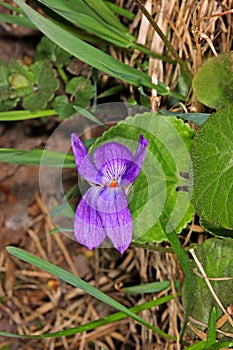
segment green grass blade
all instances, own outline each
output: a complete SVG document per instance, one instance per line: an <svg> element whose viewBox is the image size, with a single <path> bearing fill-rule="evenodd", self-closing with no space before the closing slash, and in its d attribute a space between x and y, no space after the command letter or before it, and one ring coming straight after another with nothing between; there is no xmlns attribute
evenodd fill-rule
<svg viewBox="0 0 233 350"><path fill-rule="evenodd" d="M53 229L49 232L51 236L52 235L53 235L60 232L72 232L73 234L73 229L71 229L63 227L57 227Z"/></svg>
<svg viewBox="0 0 233 350"><path fill-rule="evenodd" d="M114 27L119 29L120 31L127 32L128 30L115 16L111 10L103 0L97 0L99 1L93 0L86 0L86 1L91 8L93 8L94 11L98 13L98 15L104 19L109 25L114 26Z"/></svg>
<svg viewBox="0 0 233 350"><path fill-rule="evenodd" d="M122 78L129 83L137 86L142 85L146 86L150 88L155 87L151 82L151 78L146 74L135 69L113 58L102 51L86 43L79 39L72 33L56 22L44 17L27 5L21 0L15 0L15 2L25 13L38 29L54 42L72 55L78 58L82 61L98 69L118 78ZM164 94L168 93L169 89L163 89Z"/></svg>
<svg viewBox="0 0 233 350"><path fill-rule="evenodd" d="M209 350L217 350L231 348L233 347L233 342L227 341L223 341L218 343L212 345L212 346L207 349Z"/></svg>
<svg viewBox="0 0 233 350"><path fill-rule="evenodd" d="M132 37L128 35L121 30L105 22L101 17L93 17L92 10L90 14L86 13L82 13L79 9L74 9L69 2L64 3L62 7L53 6L54 0L39 0L50 9L70 22L74 24L80 28L101 38L107 41L112 43L117 46L126 47L130 46L132 39L136 40L132 35Z"/></svg>
<svg viewBox="0 0 233 350"><path fill-rule="evenodd" d="M187 322L188 322L188 318L191 313L193 305L192 301L193 299L193 294L195 290L194 279L192 267L189 257L185 250L183 248L178 237L176 232L173 229L173 227L170 227L169 220L167 217L163 216L161 223L168 240L178 259L187 280L187 283L189 287L187 295L188 306L186 309L186 313L184 325L181 331L181 338L182 338L184 330L185 330Z"/></svg>
<svg viewBox="0 0 233 350"><path fill-rule="evenodd" d="M145 47L136 43L137 39L133 36L126 32L125 28L123 30L113 23L110 19L113 17L101 19L102 15L106 16L106 11L103 10L102 7L106 8L109 10L107 6L100 0L98 2L90 0L88 2L94 6L95 12L99 9L98 13L99 17L94 16L93 12L87 7L85 11L78 8L74 8L73 3L66 2L59 6L56 0L38 0L43 4L47 6L47 7L74 24L79 27L95 35L104 40L112 43L117 46L125 48L129 47L134 50L136 49L146 54L151 56L162 60L169 63L176 63L175 61L164 55L157 54L151 51ZM117 21L118 24L121 23Z"/></svg>
<svg viewBox="0 0 233 350"><path fill-rule="evenodd" d="M87 110L82 108L82 107L75 105L77 106L73 106L74 109L79 113L89 120L101 126L103 126L108 129L108 127L102 122L91 113Z"/></svg>
<svg viewBox="0 0 233 350"><path fill-rule="evenodd" d="M204 341L200 341L192 345L187 347L187 348L184 349L186 350L204 350L205 348L205 346L206 342Z"/></svg>
<svg viewBox="0 0 233 350"><path fill-rule="evenodd" d="M57 266L20 249L13 247L6 247L7 251L14 256L20 259L46 271L70 284L76 287L81 289L87 293L101 301L106 304L112 307L130 317L141 324L157 333L169 339L175 340L175 337L169 335L157 328L153 326L138 316L115 300L110 297L76 276Z"/></svg>
<svg viewBox="0 0 233 350"><path fill-rule="evenodd" d="M103 20L101 14L106 15L106 12L102 10L102 6L108 9L108 7L104 5L104 3L99 0L98 2L89 1L90 3L93 2L95 10L99 7L99 18L93 15L92 11L88 12L88 8L83 12L78 9L74 8L72 3L67 2L59 6L56 4L56 0L38 0L43 4L58 14L82 29L91 33L106 41L110 42L117 46L125 48L129 47L134 50L136 49L146 54L151 56L162 60L169 63L176 63L175 61L164 55L154 53L145 47L136 43L137 39L133 36L126 32L125 28L123 30L117 26L114 26L110 20L111 18Z"/></svg>
<svg viewBox="0 0 233 350"><path fill-rule="evenodd" d="M161 282L154 282L140 285L127 287L123 287L122 290L122 291L126 293L133 294L155 293L163 291L169 287L170 287L171 283L170 281L163 281ZM179 283L177 280L176 287L179 287Z"/></svg>
<svg viewBox="0 0 233 350"><path fill-rule="evenodd" d="M211 348L212 345L216 343L216 309L214 306L211 311L209 316L208 327L207 337L206 344L206 350Z"/></svg>
<svg viewBox="0 0 233 350"><path fill-rule="evenodd" d="M82 8L76 6L71 2L64 2L61 4L57 4L57 0L39 0L42 4L46 6L51 10L77 26L97 36L118 46L125 47L130 46L132 40L136 42L136 38L126 33L127 29L123 26L124 30L118 26L113 25L115 24L114 19L118 24L120 23L115 17L111 11L101 0L95 1L94 10L89 6L82 1ZM109 19L107 15L106 15L108 11L111 14ZM107 21L102 18L103 16L108 18ZM102 15L101 17L100 12Z"/></svg>
<svg viewBox="0 0 233 350"><path fill-rule="evenodd" d="M167 55L158 54L158 53L152 51L144 46L140 44L135 43L131 43L133 44L130 47L131 49L138 50L143 53L150 56L161 60L168 63L175 64L176 64L176 61L172 59Z"/></svg>
<svg viewBox="0 0 233 350"><path fill-rule="evenodd" d="M72 168L76 166L74 160L73 154L69 153L66 154L53 151L39 149L31 150L22 150L14 149L0 148L0 162L5 162L10 163L30 165L37 166L41 166L41 160L43 155L43 166L60 167L65 167Z"/></svg>
<svg viewBox="0 0 233 350"><path fill-rule="evenodd" d="M176 116L183 119L194 123L199 126L205 125L204 124L209 117L211 115L208 113L179 113L171 112L167 110L164 110L160 109L159 112L164 115L167 116Z"/></svg>
<svg viewBox="0 0 233 350"><path fill-rule="evenodd" d="M13 6L4 1L0 1L0 5L5 7L13 11L18 13L23 14L23 11L19 8L15 6Z"/></svg>
<svg viewBox="0 0 233 350"><path fill-rule="evenodd" d="M55 110L51 109L52 110L41 110L36 112L32 112L27 110L17 110L5 112L0 112L0 121L15 121L32 119L46 117L57 114Z"/></svg>
<svg viewBox="0 0 233 350"><path fill-rule="evenodd" d="M98 14L87 5L85 1L81 0L71 0L67 1L53 0L38 0L38 2L46 6L50 9L54 11L55 10L61 12L70 12L70 10L74 10L71 12L84 14L96 19L100 18L99 17Z"/></svg>
<svg viewBox="0 0 233 350"><path fill-rule="evenodd" d="M109 1L105 1L106 5L114 12L119 15L128 19L132 21L135 17L136 15L130 11L119 6Z"/></svg>
<svg viewBox="0 0 233 350"><path fill-rule="evenodd" d="M30 20L24 16L22 17L17 15L5 14L0 14L0 22L4 22L12 24L14 24L25 27L36 30L36 28Z"/></svg>
<svg viewBox="0 0 233 350"><path fill-rule="evenodd" d="M125 85L121 84L118 85L105 90L98 95L98 99L104 98L115 95L116 94L120 93L126 90L126 89Z"/></svg>
<svg viewBox="0 0 233 350"><path fill-rule="evenodd" d="M72 335L86 331L90 331L104 325L119 321L127 317L123 312L119 312L108 316L79 326L69 329L62 331L50 333L39 335L22 335L10 333L8 332L0 331L0 336L6 336L22 338L47 338L64 336L68 336ZM163 304L175 298L171 295L160 298L156 300L153 300L131 308L129 310L135 314L140 312Z"/></svg>

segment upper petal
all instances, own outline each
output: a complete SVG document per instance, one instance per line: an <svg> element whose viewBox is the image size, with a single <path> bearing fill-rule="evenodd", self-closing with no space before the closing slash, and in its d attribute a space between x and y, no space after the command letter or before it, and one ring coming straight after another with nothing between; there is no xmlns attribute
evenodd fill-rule
<svg viewBox="0 0 233 350"><path fill-rule="evenodd" d="M114 178L116 181L121 178L122 175L125 171L129 164L133 159L133 155L131 151L128 147L117 142L108 142L96 149L93 155L95 160L96 166L99 170L99 177L103 177L102 181L108 184Z"/></svg>
<svg viewBox="0 0 233 350"><path fill-rule="evenodd" d="M132 161L128 164L127 168L124 173L122 177L121 184L122 186L126 186L130 183L134 182L140 171L146 155L146 151L148 146L148 140L147 140L142 136L144 135L140 135L137 149Z"/></svg>
<svg viewBox="0 0 233 350"><path fill-rule="evenodd" d="M77 135L73 133L71 136L71 143L75 159L75 162L78 169L79 174L86 180L89 182L96 184L102 184L98 181L97 177L98 171L95 166L90 155L89 155L87 150L82 142Z"/></svg>
<svg viewBox="0 0 233 350"><path fill-rule="evenodd" d="M89 249L97 247L102 243L106 236L106 233L102 219L98 210L98 202L102 188L93 186L85 193L80 202L76 210L74 221L74 234L76 239L80 244L84 245Z"/></svg>

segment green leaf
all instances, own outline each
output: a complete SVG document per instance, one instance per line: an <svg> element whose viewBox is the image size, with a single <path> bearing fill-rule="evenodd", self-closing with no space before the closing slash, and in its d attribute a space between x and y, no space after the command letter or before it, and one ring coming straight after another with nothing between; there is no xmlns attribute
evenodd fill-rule
<svg viewBox="0 0 233 350"><path fill-rule="evenodd" d="M98 2L95 0L86 0L87 4L101 17L110 25L113 26L121 31L126 32L127 30L127 29L115 16L107 4L103 0L99 0Z"/></svg>
<svg viewBox="0 0 233 350"><path fill-rule="evenodd" d="M185 350L205 350L205 346L206 342L204 341L200 341L196 343L191 345L191 346L186 347Z"/></svg>
<svg viewBox="0 0 233 350"><path fill-rule="evenodd" d="M139 94L140 100L140 105L141 105L148 108L149 110L151 106L151 97L147 95L144 91L143 87L141 85L138 90L140 95Z"/></svg>
<svg viewBox="0 0 233 350"><path fill-rule="evenodd" d="M208 113L179 113L171 112L167 110L161 110L163 109L159 110L160 113L166 116L176 116L185 120L185 121L189 121L194 123L199 126L205 125L204 124L209 117L211 115Z"/></svg>
<svg viewBox="0 0 233 350"><path fill-rule="evenodd" d="M33 72L36 82L32 92L23 98L23 107L32 111L36 111L45 108L47 104L53 97L55 92L59 86L59 82L56 76L55 70L52 67L51 63L47 61L39 61L34 64L30 66L30 70Z"/></svg>
<svg viewBox="0 0 233 350"><path fill-rule="evenodd" d="M126 27L121 24L102 0L94 1L96 0L89 0L85 2L82 0L73 0L65 2L58 2L58 0L38 0L49 8L49 14L55 19L54 13L51 13L51 9L56 13L80 28L82 29L82 33L90 33L95 36L95 40L91 39L91 35L88 39L91 42L96 42L98 37L99 41L105 42L107 41L117 46L125 48L130 48L133 50L138 50L145 54L165 61L174 64L175 62L165 55L161 55L151 51L145 47L136 43L137 39L129 33ZM83 38L83 40L88 40L84 38Z"/></svg>
<svg viewBox="0 0 233 350"><path fill-rule="evenodd" d="M3 111L5 111L13 108L16 107L17 103L19 102L19 98L14 98L16 99L8 99L4 101L5 100L0 100L0 112Z"/></svg>
<svg viewBox="0 0 233 350"><path fill-rule="evenodd" d="M193 80L193 88L198 100L209 107L218 109L228 104L233 104L233 70L232 68L233 58L232 54L222 54L217 57L213 57L206 61L196 74Z"/></svg>
<svg viewBox="0 0 233 350"><path fill-rule="evenodd" d="M211 348L212 345L216 343L216 311L215 307L213 307L209 315L208 328L207 335L206 346L206 350Z"/></svg>
<svg viewBox="0 0 233 350"><path fill-rule="evenodd" d="M65 95L62 95L58 96L54 99L53 106L55 110L61 119L65 119L75 113L75 111L73 107L73 104L69 102L68 97Z"/></svg>
<svg viewBox="0 0 233 350"><path fill-rule="evenodd" d="M64 50L53 42L48 38L47 37L43 37L38 45L37 44L35 59L38 60L48 60L53 62L57 65L61 65L63 66L69 63L71 55Z"/></svg>
<svg viewBox="0 0 233 350"><path fill-rule="evenodd" d="M26 110L17 110L5 112L0 112L0 121L15 121L32 119L46 117L57 114L56 113L56 111L52 109L50 110L42 110L37 112L33 112Z"/></svg>
<svg viewBox="0 0 233 350"><path fill-rule="evenodd" d="M11 61L8 68L9 70L8 80L10 84L10 97L13 98L16 96L22 97L26 94L30 93L33 89L35 81L35 77L33 73L28 66L24 65L23 65L21 61L17 60L18 61Z"/></svg>
<svg viewBox="0 0 233 350"><path fill-rule="evenodd" d="M56 0L38 0L43 4L53 11L72 23L86 31L87 31L105 40L110 42L115 45L122 47L126 47L130 46L132 40L137 41L134 37L125 32L128 30L119 22L111 11L104 3L102 0L94 1L88 0L89 4L79 0L66 2L61 3Z"/></svg>
<svg viewBox="0 0 233 350"><path fill-rule="evenodd" d="M15 6L13 6L4 1L0 1L0 5L5 7L13 11L13 13L16 13L20 15L14 15L3 13L5 14L0 14L0 21L19 25L33 29L37 29L36 28L28 18L26 18L22 10L19 8Z"/></svg>
<svg viewBox="0 0 233 350"><path fill-rule="evenodd" d="M2 99L3 94L7 89L8 91L9 85L8 78L9 72L8 68L6 64L0 60L0 95Z"/></svg>
<svg viewBox="0 0 233 350"><path fill-rule="evenodd" d="M192 268L188 254L182 246L180 241L176 233L173 228L173 224L166 215L163 215L161 219L161 224L167 238L171 246L179 261L181 267L184 273L187 284L186 297L187 304L185 317L184 324L181 329L180 334L180 339L182 339L188 320L191 314L192 308L192 304L195 284L194 286L194 276Z"/></svg>
<svg viewBox="0 0 233 350"><path fill-rule="evenodd" d="M109 1L105 1L106 4L111 10L117 14L130 20L132 20L134 19L136 15L130 11L123 8L122 7L115 4Z"/></svg>
<svg viewBox="0 0 233 350"><path fill-rule="evenodd" d="M15 6L13 6L8 3L4 1L0 1L0 5L5 7L6 8L7 8L21 15L23 15L23 11L19 8Z"/></svg>
<svg viewBox="0 0 233 350"><path fill-rule="evenodd" d="M27 66L23 65L21 61L11 61L7 66L2 62L0 60L0 111L6 111L16 106L19 101L21 96L24 96L25 93L29 93L32 89L34 80L33 74L29 70Z"/></svg>
<svg viewBox="0 0 233 350"><path fill-rule="evenodd" d="M223 341L218 343L212 345L212 346L207 349L210 350L222 350L220 349L224 350L222 349L232 348L233 346L233 342L227 341Z"/></svg>
<svg viewBox="0 0 233 350"><path fill-rule="evenodd" d="M14 334L6 332L0 331L0 336L4 336L22 338L26 339L27 338L48 338L66 336L74 335L75 334L92 330L104 325L112 323L123 319L127 317L123 312L118 312L100 319L75 327L62 331L51 333L47 333L39 335L26 335ZM155 307L170 301L175 298L171 295L167 296L163 297L135 306L129 309L131 311L134 313L138 313L144 310L151 309L149 308Z"/></svg>
<svg viewBox="0 0 233 350"><path fill-rule="evenodd" d="M161 224L161 219L162 215L166 215L170 220L169 225L178 233L185 227L190 220L194 212L187 192L177 191L177 187L184 185L188 185L188 180L180 176L180 173L188 172L190 163L189 147L194 133L188 125L174 117L167 118L157 113L145 113L128 118L106 132L98 139L91 151L103 142L110 141L117 141L126 145L131 149L136 151L139 135L142 134L149 140L149 144L146 158L143 165L142 170L135 182L128 198L129 206L134 222L134 229L133 236L135 241L142 242L160 242L167 239Z"/></svg>
<svg viewBox="0 0 233 350"><path fill-rule="evenodd" d="M83 107L78 106L74 106L74 109L79 113L89 120L93 122L98 125L100 125L108 129L108 126L106 125L100 120L92 113L92 109L87 110L82 108ZM85 146L86 145L89 143L89 144L89 146L93 144L95 140L92 139L84 141L84 142ZM85 142L88 142L87 144Z"/></svg>
<svg viewBox="0 0 233 350"><path fill-rule="evenodd" d="M121 86L119 83L118 85L110 88L106 90L105 90L98 95L98 99L104 98L114 95L118 94L125 91L126 89L125 85L121 84Z"/></svg>
<svg viewBox="0 0 233 350"><path fill-rule="evenodd" d="M33 112L44 108L53 97L55 91L58 89L59 83L57 79L50 63L46 61L41 62L37 62L29 67L25 65L23 65L21 61L11 61L7 69L2 63L0 66L0 76L2 83L0 95L2 101L1 106L1 110L5 110L7 106L11 107L15 106L19 99L23 97L23 105L25 109L28 109Z"/></svg>
<svg viewBox="0 0 233 350"><path fill-rule="evenodd" d="M24 16L26 15L21 16L8 14L0 14L0 22L5 22L7 23L14 24L28 28L35 30L36 28L29 19ZM15 11L16 8L17 7L13 7Z"/></svg>
<svg viewBox="0 0 233 350"><path fill-rule="evenodd" d="M24 76L17 73L13 74L12 73L9 77L9 81L11 85L13 90L21 89L29 86L29 82L27 78Z"/></svg>
<svg viewBox="0 0 233 350"><path fill-rule="evenodd" d="M16 96L14 99L10 97L11 92L10 89L10 84L8 80L9 72L9 70L6 64L0 60L0 111L5 111L11 108L15 107L18 101L18 99Z"/></svg>
<svg viewBox="0 0 233 350"><path fill-rule="evenodd" d="M109 73L113 76L120 78L122 78L129 83L137 86L144 85L150 88L155 87L151 82L151 79L148 75L121 62L108 55L102 51L82 41L63 23L45 18L27 5L21 0L15 0L15 2L25 13L38 29L58 45L65 50L82 61L102 71ZM160 90L165 94L172 94L172 92L167 88L161 85ZM59 6L63 5L66 2L56 1Z"/></svg>
<svg viewBox="0 0 233 350"><path fill-rule="evenodd" d="M71 203L68 207L67 203L63 203L55 207L54 208L50 214L52 219L57 216L61 215L66 218L73 220L74 216L75 209L74 205L71 205ZM67 232L68 228L67 230L66 228L64 232ZM74 230L70 231L73 232L73 231ZM70 210L71 209L73 210Z"/></svg>
<svg viewBox="0 0 233 350"><path fill-rule="evenodd" d="M233 177L233 160L232 156L233 144L233 106L228 106L220 110L209 118L203 127L199 131L194 139L191 150L192 169L191 178L192 189L191 194L191 200L196 208L201 217L213 227L233 230L233 187L232 183Z"/></svg>
<svg viewBox="0 0 233 350"><path fill-rule="evenodd" d="M76 77L70 80L67 85L66 90L67 94L71 95L70 97L71 103L68 98L68 97L64 95L56 97L54 101L54 108L59 115L62 119L66 119L77 111L77 108L81 109L81 110L86 108L90 105L90 101L94 95L94 88L90 80L80 76L81 77Z"/></svg>
<svg viewBox="0 0 233 350"><path fill-rule="evenodd" d="M220 342L215 344L211 346L208 350L217 350L221 349L232 348L233 344L233 343L229 341L224 341L226 342ZM205 341L201 341L185 348L185 350L204 350L206 349L205 345L206 343Z"/></svg>
<svg viewBox="0 0 233 350"><path fill-rule="evenodd" d="M227 238L233 239L233 230L230 230L222 228L217 228L212 225L206 221L202 218L200 218L200 223L201 227L202 227L208 232L209 232L218 237L224 238L228 239Z"/></svg>
<svg viewBox="0 0 233 350"><path fill-rule="evenodd" d="M201 245L198 246L195 250L196 255L203 267L207 276L212 279L228 277L233 278L233 266L232 262L233 250L233 242L230 240L222 240L213 238L207 240ZM209 316L213 307L216 307L216 317L217 319L222 315L222 311L219 307L209 289L204 278L194 274L195 292L193 295L191 316L198 321L208 324ZM225 280L211 280L211 284L215 292L221 301L224 307L226 307L231 303L229 296L233 294L233 279ZM182 291L183 303L185 310L189 307L189 303L187 300L187 293L189 290L189 283L185 278ZM233 332L232 328L228 322L220 329L226 332ZM193 261L193 268L197 268Z"/></svg>
<svg viewBox="0 0 233 350"><path fill-rule="evenodd" d="M81 76L73 78L69 81L66 87L66 92L71 95L74 96L74 100L73 104L77 105L83 108L87 108L90 104L90 100L93 98L94 94L94 88L90 80L82 76Z"/></svg>
<svg viewBox="0 0 233 350"><path fill-rule="evenodd" d="M35 256L27 252L17 248L13 247L7 247L7 251L14 256L20 259L44 270L61 279L77 288L79 288L94 297L106 304L112 307L130 317L141 324L159 334L169 339L175 340L175 338L165 333L159 329L153 326L135 314L127 308L106 294L100 291L86 282L82 280L76 276L57 266L49 262Z"/></svg>
<svg viewBox="0 0 233 350"><path fill-rule="evenodd" d="M62 167L62 166L71 168L75 167L74 156L70 153L64 154L66 153L60 153L52 151L46 150L37 149L28 151L26 150L10 149L4 148L0 148L0 162L5 162L9 163L22 164L38 166L41 166L41 160L43 155L43 166Z"/></svg>
<svg viewBox="0 0 233 350"><path fill-rule="evenodd" d="M135 286L123 287L122 290L125 293L131 294L152 293L157 293L163 291L172 285L170 281L163 281L161 282L155 282L143 284ZM176 286L177 288L179 287L179 283L177 280Z"/></svg>

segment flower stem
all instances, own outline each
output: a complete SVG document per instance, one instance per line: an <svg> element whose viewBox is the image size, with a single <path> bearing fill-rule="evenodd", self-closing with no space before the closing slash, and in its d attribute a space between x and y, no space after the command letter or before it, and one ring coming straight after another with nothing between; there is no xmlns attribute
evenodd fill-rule
<svg viewBox="0 0 233 350"><path fill-rule="evenodd" d="M194 275L191 263L188 254L182 246L175 230L173 229L168 217L163 215L161 219L161 225L174 252L176 254L182 269L185 275L186 281L188 288L186 296L187 296L187 302L186 313L183 326L180 333L180 339L182 339L188 320L188 319L192 312L193 306L193 294L195 290Z"/></svg>

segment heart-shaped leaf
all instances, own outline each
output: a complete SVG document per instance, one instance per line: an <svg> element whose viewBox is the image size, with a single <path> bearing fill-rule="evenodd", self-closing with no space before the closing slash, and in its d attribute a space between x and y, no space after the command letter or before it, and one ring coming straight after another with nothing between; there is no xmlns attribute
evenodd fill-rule
<svg viewBox="0 0 233 350"><path fill-rule="evenodd" d="M233 229L233 139L233 106L228 106L220 110L209 118L204 125L199 131L194 139L191 149L192 169L191 178L192 188L191 195L191 199L201 217L211 225L217 228Z"/></svg>
<svg viewBox="0 0 233 350"><path fill-rule="evenodd" d="M202 227L208 232L209 232L218 237L225 238L232 238L233 240L233 230L226 229L222 228L214 227L202 218L201 217L200 223L201 227Z"/></svg>
<svg viewBox="0 0 233 350"><path fill-rule="evenodd" d="M233 250L233 242L230 240L222 240L213 238L207 240L201 245L199 245L195 251L197 257L204 269L207 276L212 279L211 284L216 294L221 301L224 307L226 307L230 304L232 304L231 297L233 293L233 284L232 279L226 278L228 277L233 278L233 266L232 262ZM215 300L208 287L204 278L194 274L195 284L195 291L193 294L192 310L191 315L195 320L208 324L209 315L213 307L216 307L217 320L222 315L222 311ZM182 292L183 304L185 309L188 307L187 302L187 294L189 290L189 286L185 278ZM228 322L220 329L225 331L232 332L232 328ZM193 268L197 269L196 265L193 261ZM217 279L221 278L221 280L215 280Z"/></svg>
<svg viewBox="0 0 233 350"><path fill-rule="evenodd" d="M204 104L212 108L220 108L228 104L233 104L233 70L232 68L233 58L232 54L224 54L217 57L213 57L206 61L203 65L198 71L193 80L193 88L198 100Z"/></svg>
<svg viewBox="0 0 233 350"><path fill-rule="evenodd" d="M193 208L190 203L188 193L184 191L177 190L188 186L188 179L181 175L189 172L190 160L189 147L194 133L188 125L175 117L165 117L158 113L149 113L139 114L134 117L129 117L105 133L97 141L91 151L102 143L108 141L116 141L126 145L135 152L140 133L149 141L147 155L140 174L134 184L131 193L128 198L129 206L134 222L134 240L140 242L160 242L166 239L164 231L160 222L161 215L165 215L170 218L169 226L175 229L177 233L190 222L193 212Z"/></svg>

